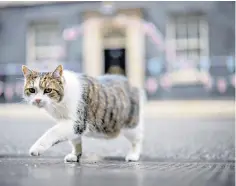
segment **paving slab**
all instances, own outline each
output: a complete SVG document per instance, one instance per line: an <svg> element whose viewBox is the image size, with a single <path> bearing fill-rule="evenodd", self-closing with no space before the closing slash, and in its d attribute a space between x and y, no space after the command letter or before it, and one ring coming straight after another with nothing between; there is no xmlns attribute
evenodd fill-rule
<svg viewBox="0 0 236 186"><path fill-rule="evenodd" d="M148 162L142 161L138 163L133 162L129 163L125 163L121 161L110 160L102 161L92 161L84 159L80 163L66 164L61 163L60 159L44 158L39 159L29 158L21 158L0 158L0 185L3 186L40 186L44 185L71 186L90 186L94 185L103 186L118 186L122 185L127 186L154 186L158 185L167 186L235 186L235 181L234 177L235 173L235 167L234 163L218 162L213 162L209 163L205 162Z"/></svg>
<svg viewBox="0 0 236 186"><path fill-rule="evenodd" d="M165 186L187 186L191 185L202 186L233 186L235 183L234 175L235 157L235 122L233 117L213 118L167 118L157 119L146 117L145 124L145 135L144 146L140 162L132 162L128 163L124 162L124 158L130 146L122 136L114 140L100 140L88 138L83 138L83 149L84 153L79 164L64 164L63 159L66 154L70 152L70 147L66 142L58 145L50 149L39 157L29 157L28 152L30 147L40 135L55 123L47 118L7 116L0 116L0 186L36 186L47 185L68 186L81 185L88 186L92 185L105 186L118 186L122 185L133 186L154 186L158 185Z"/></svg>

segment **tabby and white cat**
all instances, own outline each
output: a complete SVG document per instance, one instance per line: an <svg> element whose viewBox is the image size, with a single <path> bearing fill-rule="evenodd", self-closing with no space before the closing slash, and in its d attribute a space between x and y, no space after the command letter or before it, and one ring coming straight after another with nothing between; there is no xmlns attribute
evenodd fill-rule
<svg viewBox="0 0 236 186"><path fill-rule="evenodd" d="M51 128L42 135L29 150L30 156L38 156L54 145L68 140L72 147L72 152L63 158L65 162L77 162L82 154L82 144L81 137L86 136L96 138L112 139L117 137L122 133L131 144L130 150L125 159L127 161L138 161L142 150L143 134L143 117L142 108L145 97L144 91L138 89L130 85L124 76L116 75L105 75L94 78L83 74L79 74L66 70L60 64L53 72L40 72L32 70L23 65L22 70L25 78L23 98L29 103L39 108L45 109L57 121L56 125Z"/></svg>

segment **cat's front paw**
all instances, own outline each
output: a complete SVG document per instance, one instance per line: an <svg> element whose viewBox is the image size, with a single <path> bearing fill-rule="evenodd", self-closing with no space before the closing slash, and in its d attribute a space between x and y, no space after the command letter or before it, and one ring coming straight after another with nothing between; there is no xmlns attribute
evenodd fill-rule
<svg viewBox="0 0 236 186"><path fill-rule="evenodd" d="M65 164L66 163L71 162L79 162L81 155L76 155L72 153L71 153L67 155L66 155L64 159Z"/></svg>
<svg viewBox="0 0 236 186"><path fill-rule="evenodd" d="M40 156L46 149L44 146L40 145L34 145L30 148L29 153L31 156Z"/></svg>
<svg viewBox="0 0 236 186"><path fill-rule="evenodd" d="M125 157L126 162L130 162L130 161L134 162L139 160L140 156L140 154L139 153L131 152Z"/></svg>

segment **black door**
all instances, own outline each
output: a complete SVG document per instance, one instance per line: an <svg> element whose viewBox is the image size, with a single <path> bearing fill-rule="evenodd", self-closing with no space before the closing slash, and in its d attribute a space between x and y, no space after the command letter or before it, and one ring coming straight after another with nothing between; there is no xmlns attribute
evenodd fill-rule
<svg viewBox="0 0 236 186"><path fill-rule="evenodd" d="M121 48L117 49L105 49L104 52L105 72L105 74L119 74L126 75L125 64L125 50L124 48Z"/></svg>

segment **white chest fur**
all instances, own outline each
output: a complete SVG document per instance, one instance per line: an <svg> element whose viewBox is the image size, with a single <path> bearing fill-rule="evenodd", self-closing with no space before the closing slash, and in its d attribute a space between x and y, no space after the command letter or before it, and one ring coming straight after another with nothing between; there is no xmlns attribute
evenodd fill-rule
<svg viewBox="0 0 236 186"><path fill-rule="evenodd" d="M53 104L46 108L47 112L53 117L57 119L69 119L76 120L78 107L81 100L82 90L82 86L77 74L73 72L67 71L66 70L63 72L63 76L65 80L64 92L64 96L63 100L59 103Z"/></svg>
<svg viewBox="0 0 236 186"><path fill-rule="evenodd" d="M64 104L60 104L58 105L50 105L49 107L45 108L48 113L49 114L54 118L58 120L61 119L70 119L68 118L69 114L68 109L66 105Z"/></svg>

